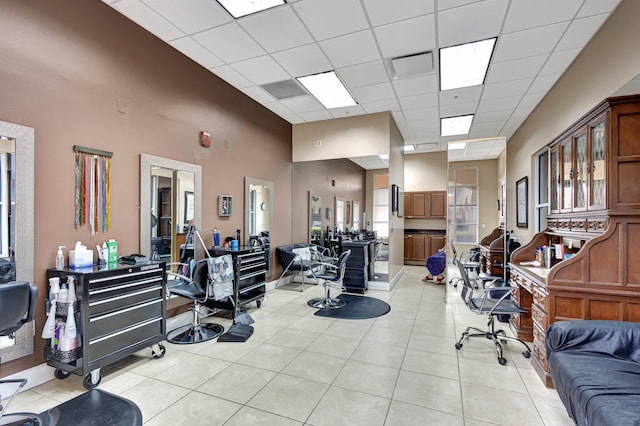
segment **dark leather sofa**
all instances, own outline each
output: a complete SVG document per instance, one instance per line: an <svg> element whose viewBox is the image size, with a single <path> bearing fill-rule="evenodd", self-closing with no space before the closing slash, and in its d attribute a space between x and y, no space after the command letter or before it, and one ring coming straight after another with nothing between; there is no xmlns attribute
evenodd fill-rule
<svg viewBox="0 0 640 426"><path fill-rule="evenodd" d="M546 334L547 356L553 382L569 415L577 425L613 425L617 426L640 425L640 323L613 321L586 320L584 321L562 321L551 324Z"/></svg>

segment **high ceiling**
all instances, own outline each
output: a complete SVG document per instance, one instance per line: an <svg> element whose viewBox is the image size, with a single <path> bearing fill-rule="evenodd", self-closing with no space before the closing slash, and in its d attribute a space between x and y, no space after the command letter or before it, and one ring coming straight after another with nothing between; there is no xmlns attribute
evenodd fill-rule
<svg viewBox="0 0 640 426"><path fill-rule="evenodd" d="M418 152L446 151L449 140L481 139L473 145L478 157L496 157L496 140L484 144L483 139L501 137L508 140L572 62L617 6L621 0L288 0L287 4L235 20L214 0L102 0L118 11L286 120L294 124L386 111L391 112L408 146L413 144ZM439 91L438 49L496 36L498 39L484 84L455 90ZM357 106L327 110L309 93L278 100L261 86L281 81L285 88L294 78L335 69L358 102ZM423 52L432 52L433 71L399 78L390 59ZM475 114L469 134L445 137L440 137L440 117Z"/></svg>

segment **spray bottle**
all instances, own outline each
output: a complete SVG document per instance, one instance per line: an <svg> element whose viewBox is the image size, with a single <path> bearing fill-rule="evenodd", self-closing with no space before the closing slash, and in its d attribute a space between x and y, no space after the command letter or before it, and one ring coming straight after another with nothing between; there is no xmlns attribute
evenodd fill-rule
<svg viewBox="0 0 640 426"><path fill-rule="evenodd" d="M55 266L56 264L56 269L61 270L65 268L64 255L62 249L66 247L67 246L58 246L58 248L56 256L56 261Z"/></svg>
<svg viewBox="0 0 640 426"><path fill-rule="evenodd" d="M217 227L214 227L213 236L213 243L214 247L220 247L220 232Z"/></svg>

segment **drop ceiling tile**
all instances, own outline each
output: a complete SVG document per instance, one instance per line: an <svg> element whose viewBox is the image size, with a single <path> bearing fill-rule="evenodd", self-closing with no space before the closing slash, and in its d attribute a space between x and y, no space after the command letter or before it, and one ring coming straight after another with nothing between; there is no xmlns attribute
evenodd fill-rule
<svg viewBox="0 0 640 426"><path fill-rule="evenodd" d="M364 5L370 20L372 26L378 26L422 15L430 14L434 12L434 0L397 0L391 1L369 0L363 0Z"/></svg>
<svg viewBox="0 0 640 426"><path fill-rule="evenodd" d="M310 95L302 96L286 99L279 101L288 109L294 113L298 114L303 113L314 111L324 110L325 109L321 103L314 97Z"/></svg>
<svg viewBox="0 0 640 426"><path fill-rule="evenodd" d="M190 37L185 37L183 38L171 41L169 44L193 60L206 68L211 68L222 65L222 61Z"/></svg>
<svg viewBox="0 0 640 426"><path fill-rule="evenodd" d="M399 125L407 122L403 112L401 111L392 111L392 115L397 125Z"/></svg>
<svg viewBox="0 0 640 426"><path fill-rule="evenodd" d="M433 50L436 46L435 35L435 14L431 14L415 18L374 28L375 35L384 58L389 58Z"/></svg>
<svg viewBox="0 0 640 426"><path fill-rule="evenodd" d="M293 124L300 124L305 122L306 121L302 119L296 115L287 115L282 117L284 119L290 123Z"/></svg>
<svg viewBox="0 0 640 426"><path fill-rule="evenodd" d="M253 99L260 103L272 103L277 100L260 87L256 86L252 86L241 89L242 92L249 96Z"/></svg>
<svg viewBox="0 0 640 426"><path fill-rule="evenodd" d="M412 135L416 138L430 138L437 139L440 135L440 128L438 127L436 128L418 129L412 130Z"/></svg>
<svg viewBox="0 0 640 426"><path fill-rule="evenodd" d="M249 59L232 64L232 67L253 83L259 85L290 79L291 77L274 59L267 55Z"/></svg>
<svg viewBox="0 0 640 426"><path fill-rule="evenodd" d="M438 91L438 79L436 73L432 74L415 77L394 80L392 83L398 96L408 96L426 93L434 93Z"/></svg>
<svg viewBox="0 0 640 426"><path fill-rule="evenodd" d="M434 119L439 120L440 115L439 114L439 108L426 108L424 109L414 110L408 111L404 111L404 115L407 122L415 121L430 120Z"/></svg>
<svg viewBox="0 0 640 426"><path fill-rule="evenodd" d="M389 100L375 101L366 103L362 103L361 105L364 111L368 114L387 111L397 111L401 109L396 99L387 99Z"/></svg>
<svg viewBox="0 0 640 426"><path fill-rule="evenodd" d="M502 128L504 127L505 121L498 122L475 122L472 124L470 136L473 133L472 137L481 137L494 136L499 133Z"/></svg>
<svg viewBox="0 0 640 426"><path fill-rule="evenodd" d="M400 97L399 101L403 109L407 110L424 108L431 107L438 107L438 95L435 93L430 93L404 97Z"/></svg>
<svg viewBox="0 0 640 426"><path fill-rule="evenodd" d="M215 74L233 86L240 89L248 87L253 85L252 83L234 69L227 65L222 66L209 69Z"/></svg>
<svg viewBox="0 0 640 426"><path fill-rule="evenodd" d="M313 39L300 20L290 7L278 7L240 19L238 22L266 51L271 53L299 46L313 42Z"/></svg>
<svg viewBox="0 0 640 426"><path fill-rule="evenodd" d="M335 118L326 110L319 111L315 111L304 113L296 114L301 118L307 122L326 120Z"/></svg>
<svg viewBox="0 0 640 426"><path fill-rule="evenodd" d="M564 0L560 1L554 0L536 0L534 1L518 1L512 2L505 23L503 31L507 33L571 20L577 12L583 1L584 0Z"/></svg>
<svg viewBox="0 0 640 426"><path fill-rule="evenodd" d="M464 6L464 5L477 2L477 0L438 0L438 5L437 3L438 9L439 11L450 9L456 7Z"/></svg>
<svg viewBox="0 0 640 426"><path fill-rule="evenodd" d="M362 103L376 101L390 99L395 99L395 94L391 85L392 84L388 83L383 83L351 89L351 91L359 103Z"/></svg>
<svg viewBox="0 0 640 426"><path fill-rule="evenodd" d="M539 92L537 93L528 93L523 96L522 100L518 106L525 108L535 108L538 104L544 97L547 94L544 92Z"/></svg>
<svg viewBox="0 0 640 426"><path fill-rule="evenodd" d="M289 110L279 102L273 102L271 103L264 103L263 105L270 110L276 114L280 116L282 116L293 115L291 111Z"/></svg>
<svg viewBox="0 0 640 426"><path fill-rule="evenodd" d="M369 25L366 18L364 11L359 0L306 0L300 2L294 3L293 7L311 33L317 41L334 37L366 29Z"/></svg>
<svg viewBox="0 0 640 426"><path fill-rule="evenodd" d="M463 103L476 102L479 100L484 86L478 85L480 86L475 86L449 90L439 92L440 105L451 105Z"/></svg>
<svg viewBox="0 0 640 426"><path fill-rule="evenodd" d="M438 12L438 42L440 47L446 47L495 37L499 35L504 17L509 3L508 0L488 0L472 4L465 6Z"/></svg>
<svg viewBox="0 0 640 426"><path fill-rule="evenodd" d="M330 109L329 111L334 118L342 118L352 116L364 115L365 113L364 109L359 105L347 107Z"/></svg>
<svg viewBox="0 0 640 426"><path fill-rule="evenodd" d="M311 44L279 52L272 54L272 57L287 71L294 77L299 77L307 75L314 74L331 70L332 66L322 51L316 43Z"/></svg>
<svg viewBox="0 0 640 426"><path fill-rule="evenodd" d="M580 52L581 49L571 49L552 53L540 72L540 75L559 74L564 73L569 66L577 56Z"/></svg>
<svg viewBox="0 0 640 426"><path fill-rule="evenodd" d="M374 61L337 69L338 74L342 80L349 88L353 88L385 82L389 80L384 64L379 60Z"/></svg>
<svg viewBox="0 0 640 426"><path fill-rule="evenodd" d="M569 24L566 22L557 24L506 34L499 38L497 47L494 53L494 62L498 62L538 55L547 54L552 51Z"/></svg>
<svg viewBox="0 0 640 426"><path fill-rule="evenodd" d="M494 111L477 113L475 118L480 122L486 122L505 121L509 119L513 110L509 109L510 110Z"/></svg>
<svg viewBox="0 0 640 426"><path fill-rule="evenodd" d="M497 111L516 108L520 102L523 96L510 96L506 97L494 99L481 99L478 108L478 113L484 112L488 112Z"/></svg>
<svg viewBox="0 0 640 426"><path fill-rule="evenodd" d="M585 17L602 13L609 13L613 11L620 4L621 0L587 0L582 7L578 13L577 18Z"/></svg>
<svg viewBox="0 0 640 426"><path fill-rule="evenodd" d="M524 94L526 92L533 80L531 77L526 79L516 80L500 83L486 84L483 92L482 99L487 100L520 95Z"/></svg>
<svg viewBox="0 0 640 426"><path fill-rule="evenodd" d="M475 114L477 108L478 102L471 102L469 103L463 103L459 104L449 105L440 106L440 115L442 118L449 117L453 117L463 115Z"/></svg>
<svg viewBox="0 0 640 426"><path fill-rule="evenodd" d="M367 30L319 42L322 49L334 66L336 68L344 67L372 61L380 59L379 53L373 35L370 30Z"/></svg>
<svg viewBox="0 0 640 426"><path fill-rule="evenodd" d="M266 53L238 24L234 22L194 35L193 38L218 57L227 63L231 63L263 55ZM233 39L233 43L228 42Z"/></svg>
<svg viewBox="0 0 640 426"><path fill-rule="evenodd" d="M601 14L573 21L564 35L555 50L566 50L584 47L607 19L609 15L605 14Z"/></svg>
<svg viewBox="0 0 640 426"><path fill-rule="evenodd" d="M544 92L544 93L548 92L555 83L560 77L560 74L540 76L534 80L529 89L528 93L535 93Z"/></svg>
<svg viewBox="0 0 640 426"><path fill-rule="evenodd" d="M423 119L414 121L408 121L407 123L408 129L412 131L416 130L427 129L440 129L440 119L437 113L429 116L425 116Z"/></svg>
<svg viewBox="0 0 640 426"><path fill-rule="evenodd" d="M115 9L162 40L167 41L179 38L185 35L182 31L145 4L138 0L123 0L111 5Z"/></svg>
<svg viewBox="0 0 640 426"><path fill-rule="evenodd" d="M486 80L487 83L495 83L530 77L535 77L541 69L549 55L547 54L500 62L496 62L492 64Z"/></svg>
<svg viewBox="0 0 640 426"><path fill-rule="evenodd" d="M187 34L191 34L221 25L232 21L231 17L216 1L210 0L182 0L178 2L174 0L144 0L144 2Z"/></svg>

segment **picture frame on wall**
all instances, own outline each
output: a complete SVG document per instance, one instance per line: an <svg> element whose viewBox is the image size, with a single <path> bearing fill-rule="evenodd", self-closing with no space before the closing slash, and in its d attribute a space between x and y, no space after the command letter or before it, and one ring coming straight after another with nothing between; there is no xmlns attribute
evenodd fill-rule
<svg viewBox="0 0 640 426"><path fill-rule="evenodd" d="M391 187L391 211L394 212L398 212L399 203L398 200L398 187L396 184L392 184Z"/></svg>
<svg viewBox="0 0 640 426"><path fill-rule="evenodd" d="M219 195L218 202L218 215L222 217L226 217L231 216L232 212L232 195Z"/></svg>
<svg viewBox="0 0 640 426"><path fill-rule="evenodd" d="M516 182L516 226L520 228L528 228L528 178L526 176Z"/></svg>
<svg viewBox="0 0 640 426"><path fill-rule="evenodd" d="M185 191L184 217L184 223L188 223L194 219L195 206L195 202L194 193L190 191Z"/></svg>

